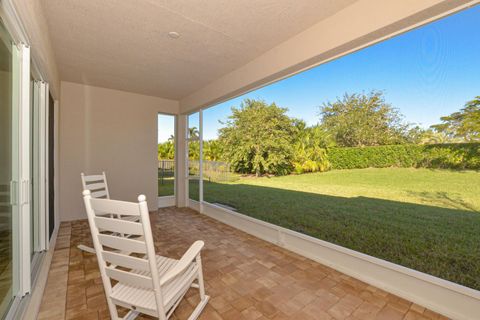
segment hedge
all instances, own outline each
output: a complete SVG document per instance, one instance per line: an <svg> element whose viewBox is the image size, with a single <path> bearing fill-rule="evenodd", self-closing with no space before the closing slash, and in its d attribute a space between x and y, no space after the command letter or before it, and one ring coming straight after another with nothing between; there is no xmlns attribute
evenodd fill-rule
<svg viewBox="0 0 480 320"><path fill-rule="evenodd" d="M455 169L480 169L480 143L459 143L455 144L412 145L395 145L364 147L336 148L332 148L328 150L328 157L332 169L350 169L374 167L376 168L393 167L419 167L432 168Z"/></svg>

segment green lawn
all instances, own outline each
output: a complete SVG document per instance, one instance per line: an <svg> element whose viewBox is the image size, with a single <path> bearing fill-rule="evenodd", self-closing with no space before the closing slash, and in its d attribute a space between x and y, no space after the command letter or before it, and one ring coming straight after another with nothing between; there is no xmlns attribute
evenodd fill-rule
<svg viewBox="0 0 480 320"><path fill-rule="evenodd" d="M204 199L211 203L222 203L235 208L238 212L362 252L480 290L480 172L419 169L386 168L380 169L338 170L330 172L267 178L241 177L237 182L223 183L204 182ZM191 197L198 200L198 184L191 184Z"/></svg>
<svg viewBox="0 0 480 320"><path fill-rule="evenodd" d="M159 175L158 182L158 195L159 197L164 196L169 196L174 195L174 177L165 177L162 179Z"/></svg>

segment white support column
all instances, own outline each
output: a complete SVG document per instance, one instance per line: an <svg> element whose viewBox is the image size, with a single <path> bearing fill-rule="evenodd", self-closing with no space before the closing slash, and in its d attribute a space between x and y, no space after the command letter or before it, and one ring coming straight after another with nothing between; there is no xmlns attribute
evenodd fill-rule
<svg viewBox="0 0 480 320"><path fill-rule="evenodd" d="M188 182L187 178L188 172L188 155L187 134L188 126L187 119L188 115L179 115L176 117L175 136L175 183L176 207L184 207L188 205Z"/></svg>
<svg viewBox="0 0 480 320"><path fill-rule="evenodd" d="M203 213L203 110L200 110L199 113L199 209L200 213Z"/></svg>

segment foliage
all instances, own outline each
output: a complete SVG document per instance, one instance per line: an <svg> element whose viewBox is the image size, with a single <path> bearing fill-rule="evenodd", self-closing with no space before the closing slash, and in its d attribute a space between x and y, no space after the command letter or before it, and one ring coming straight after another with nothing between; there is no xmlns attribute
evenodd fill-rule
<svg viewBox="0 0 480 320"><path fill-rule="evenodd" d="M305 127L302 128L303 124L299 123L296 128L299 128L294 147L295 151L295 159L293 163L295 173L299 174L309 172L322 172L327 170L330 168L330 164L328 160L326 148L334 145L329 134L321 126Z"/></svg>
<svg viewBox="0 0 480 320"><path fill-rule="evenodd" d="M218 140L207 140L203 142L203 146L204 160L217 161L222 161L222 147ZM175 150L173 140L170 140L165 142L158 144L158 159L174 159L175 154ZM200 150L199 145L199 141L189 141L189 159L198 160Z"/></svg>
<svg viewBox="0 0 480 320"><path fill-rule="evenodd" d="M465 142L460 139L456 138L453 138L449 136L445 133L436 131L430 128L428 129L423 131L419 139L416 143L421 144L435 144L456 143L460 143Z"/></svg>
<svg viewBox="0 0 480 320"><path fill-rule="evenodd" d="M367 168L372 167L376 168L393 167L414 167L421 156L421 146L415 145L391 145L387 146L377 146L358 148L333 148L329 150L329 158L333 169L344 169Z"/></svg>
<svg viewBox="0 0 480 320"><path fill-rule="evenodd" d="M386 102L381 91L373 91L368 94L350 94L346 93L343 97L334 102L327 102L321 108L320 114L322 124L339 146L350 147L384 145L404 143L406 139L407 135L408 126L402 122L402 117L399 111Z"/></svg>
<svg viewBox="0 0 480 320"><path fill-rule="evenodd" d="M422 149L422 156L420 160L417 164L417 167L453 169L458 169L462 170L467 169L480 169L480 143L453 143L450 144L425 145Z"/></svg>
<svg viewBox="0 0 480 320"><path fill-rule="evenodd" d="M198 128L194 126L195 127L190 127L188 130L188 136L189 138L198 139L199 137L199 132Z"/></svg>
<svg viewBox="0 0 480 320"><path fill-rule="evenodd" d="M219 161L223 159L222 156L223 149L221 143L217 140L207 140L209 141L204 141L203 145L203 149L204 159L206 160L215 161Z"/></svg>
<svg viewBox="0 0 480 320"><path fill-rule="evenodd" d="M379 146L359 148L335 148L329 149L328 154L329 160L333 169L356 169L360 168L411 167L439 168L450 169L480 169L480 143L471 143L469 144L447 144L425 145L399 145Z"/></svg>
<svg viewBox="0 0 480 320"><path fill-rule="evenodd" d="M199 141L189 141L188 144L188 149L189 159L192 160L199 160L200 158L200 145Z"/></svg>
<svg viewBox="0 0 480 320"><path fill-rule="evenodd" d="M443 123L431 126L436 131L444 134L451 138L459 138L467 142L480 142L480 96L478 96L466 103L465 107L459 111L440 118Z"/></svg>
<svg viewBox="0 0 480 320"><path fill-rule="evenodd" d="M299 173L326 171L331 168L338 169L377 167L418 167L464 169L478 169L480 158L477 145L463 143L467 141L480 141L480 96L469 102L460 111L441 118L444 123L435 125L428 129L404 124L398 110L386 103L381 92L375 91L368 94L345 94L343 98L331 103L324 104L321 111L322 123L310 127L302 120L291 118L286 115L287 109L281 108L273 103L269 105L263 101L246 99L239 108L232 108L232 114L223 128L219 130L219 139L204 141L204 160L230 162L233 172L244 173L285 175L292 172ZM173 159L175 151L173 137L168 141L158 145L159 159ZM189 144L189 160L199 160L200 141L193 139ZM189 127L189 137L198 138L200 133L196 127Z"/></svg>
<svg viewBox="0 0 480 320"><path fill-rule="evenodd" d="M269 105L263 101L249 99L245 99L239 108L234 107L224 127L219 130L219 143L223 146L224 156L231 164L235 172L246 173L254 173L258 176L265 174L285 175L293 170L292 162L294 155L293 145L297 132L296 122L285 114L287 109L278 107L275 103Z"/></svg>
<svg viewBox="0 0 480 320"><path fill-rule="evenodd" d="M173 140L171 140L158 144L158 160L165 159L169 159L173 160L175 155L175 148Z"/></svg>

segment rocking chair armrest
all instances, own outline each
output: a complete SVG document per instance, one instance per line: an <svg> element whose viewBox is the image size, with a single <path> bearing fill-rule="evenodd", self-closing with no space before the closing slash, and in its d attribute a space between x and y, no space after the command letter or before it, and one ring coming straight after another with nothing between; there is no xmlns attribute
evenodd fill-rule
<svg viewBox="0 0 480 320"><path fill-rule="evenodd" d="M204 242L200 240L196 240L190 247L176 264L173 268L168 271L160 280L160 284L161 286L165 284L170 281L177 276L189 266L193 260L195 260L204 246Z"/></svg>

